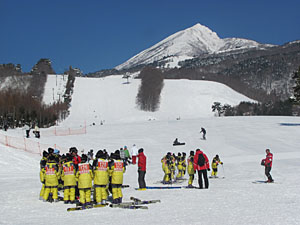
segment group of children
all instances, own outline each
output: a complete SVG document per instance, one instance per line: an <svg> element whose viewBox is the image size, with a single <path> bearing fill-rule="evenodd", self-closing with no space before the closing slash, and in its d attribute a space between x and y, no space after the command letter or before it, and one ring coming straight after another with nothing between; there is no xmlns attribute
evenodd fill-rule
<svg viewBox="0 0 300 225"><path fill-rule="evenodd" d="M123 174L125 171L125 164L120 155L120 150L117 150L109 155L105 150L99 150L96 154L94 160L93 155L89 154L89 157L84 154L80 157L76 148L72 147L67 154L62 156L54 153L54 149L50 148L46 151L43 152L43 157L40 163L41 167L40 174L40 179L43 185L40 194L40 199L44 201L48 200L50 194L54 202L58 201L58 189L61 188L64 190L64 195L63 199L64 203L75 203L79 196L79 203L84 207L89 206L92 202L91 198L92 192L92 187L94 187L93 199L93 204L105 204L110 191L112 193L113 203L121 203L123 195L122 194Z"/></svg>
<svg viewBox="0 0 300 225"><path fill-rule="evenodd" d="M189 177L188 183L188 187L193 187L193 182L196 171L194 167L194 160L195 152L190 150L190 154L186 161L186 153L184 152L180 153L180 151L177 155L177 157L174 153L168 152L161 160L162 165L162 169L164 173L164 175L162 183L165 184L171 184L172 182L176 182L179 180L183 180L187 170ZM213 159L211 164L212 170L211 176L213 177L217 177L218 167L219 164L223 164L220 159L218 155L216 155ZM177 174L175 177L176 169L177 167Z"/></svg>

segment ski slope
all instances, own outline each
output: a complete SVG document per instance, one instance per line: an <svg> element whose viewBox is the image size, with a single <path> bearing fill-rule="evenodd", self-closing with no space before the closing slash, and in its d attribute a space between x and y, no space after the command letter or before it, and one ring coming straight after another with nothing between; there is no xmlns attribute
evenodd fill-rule
<svg viewBox="0 0 300 225"><path fill-rule="evenodd" d="M210 161L217 153L225 164L219 168L219 175L226 179L212 179L208 190L190 189L136 191L137 184L137 166L130 165L124 175L124 183L131 187L123 189L124 201L128 201L131 196L146 200L160 199L161 203L149 205L149 210L138 210L103 208L72 212L65 210L71 205L65 205L61 202L49 204L38 200L41 185L39 179L39 156L4 146L0 146L0 177L1 181L0 194L2 205L0 209L0 224L137 224L170 224L174 225L191 224L226 224L230 225L249 224L300 224L299 206L300 196L299 164L300 158L299 140L300 126L283 126L279 123L299 123L300 117L214 117L210 110L210 101L225 101L230 104L246 98L218 85L215 91L205 82L182 81L166 82L162 98L161 111L154 113L142 113L133 107L133 100L128 97L135 96L139 81L134 80L128 85L116 77L109 79L76 79L70 117L60 125L67 126L86 120L88 124L95 121L95 126L87 126L87 134L61 137L41 137L40 141L44 143L56 143L61 146L76 147L81 151L105 149L111 152L125 145L130 148L133 144L143 148L147 157L147 165L146 182L148 186L155 186L163 177L160 160L169 151L176 153L185 151L188 156L190 151L200 147L207 155ZM270 148L274 156L273 168L271 173L275 181L275 184L252 184L256 180L264 180L264 167L260 166L260 162L265 156L265 148ZM200 127L205 127L207 131L207 141L201 140ZM173 147L172 143L175 138L182 142L186 142L186 145ZM200 93L206 88L207 96L201 98ZM201 102L193 108L187 108L194 102ZM18 131L9 130L7 134L16 135ZM183 106L177 108L175 102L181 102ZM98 120L105 120L104 125L100 126ZM98 93L96 101L91 97ZM193 185L197 185L196 177ZM175 120L179 115L181 120Z"/></svg>

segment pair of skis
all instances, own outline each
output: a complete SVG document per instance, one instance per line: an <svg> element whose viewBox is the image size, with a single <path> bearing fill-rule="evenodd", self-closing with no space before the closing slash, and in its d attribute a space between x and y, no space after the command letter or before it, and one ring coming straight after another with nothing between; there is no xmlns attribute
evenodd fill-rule
<svg viewBox="0 0 300 225"><path fill-rule="evenodd" d="M116 208L131 209L148 209L148 207L142 205L149 204L160 202L160 200L141 200L137 198L133 197L132 197L129 199L133 201L131 202L125 202L117 204L108 204L108 203L104 205L95 205L95 204L87 206L87 207L78 206L66 209L68 210L66 211L72 211L83 210L87 209L104 207L108 206L112 208Z"/></svg>

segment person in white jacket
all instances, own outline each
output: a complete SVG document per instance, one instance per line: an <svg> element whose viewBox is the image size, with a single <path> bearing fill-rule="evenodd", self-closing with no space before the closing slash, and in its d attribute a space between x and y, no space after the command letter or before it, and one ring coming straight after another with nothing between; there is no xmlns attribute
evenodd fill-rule
<svg viewBox="0 0 300 225"><path fill-rule="evenodd" d="M134 143L131 149L132 163L134 166L136 164L136 160L138 153L138 149L136 145Z"/></svg>

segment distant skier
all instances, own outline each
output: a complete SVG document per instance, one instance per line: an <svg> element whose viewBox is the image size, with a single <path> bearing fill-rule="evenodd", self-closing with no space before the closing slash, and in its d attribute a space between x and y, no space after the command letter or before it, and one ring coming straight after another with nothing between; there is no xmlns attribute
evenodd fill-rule
<svg viewBox="0 0 300 225"><path fill-rule="evenodd" d="M40 131L38 126L36 124L33 132L34 133L36 138L40 138Z"/></svg>
<svg viewBox="0 0 300 225"><path fill-rule="evenodd" d="M203 189L203 184L202 177L203 175L205 186L205 188L208 189L209 185L209 183L207 175L207 170L210 171L209 162L208 158L207 158L206 154L205 154L199 149L196 150L196 154L194 157L194 167L198 172L198 176L199 188L202 189Z"/></svg>
<svg viewBox="0 0 300 225"><path fill-rule="evenodd" d="M202 139L205 140L206 140L206 129L202 127L201 128L200 133L204 134L203 135Z"/></svg>
<svg viewBox="0 0 300 225"><path fill-rule="evenodd" d="M26 132L26 138L29 138L30 134L30 128L29 124L26 123L24 127L24 128Z"/></svg>
<svg viewBox="0 0 300 225"><path fill-rule="evenodd" d="M270 173L272 167L273 155L270 151L270 149L266 149L266 154L267 154L265 159L263 159L261 163L264 167L265 165L265 175L267 176L268 180L267 179L266 183L270 183L274 182Z"/></svg>

